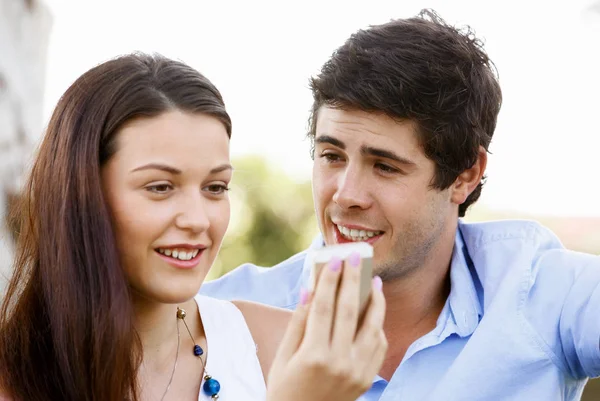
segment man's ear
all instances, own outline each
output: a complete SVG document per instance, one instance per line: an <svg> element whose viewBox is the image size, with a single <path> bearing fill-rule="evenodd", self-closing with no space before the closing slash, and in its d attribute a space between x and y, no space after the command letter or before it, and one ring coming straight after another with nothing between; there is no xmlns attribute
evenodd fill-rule
<svg viewBox="0 0 600 401"><path fill-rule="evenodd" d="M471 193L475 190L481 181L486 169L487 163L487 151L480 145L477 159L473 166L463 171L457 178L451 187L451 198L452 202L458 205L463 204Z"/></svg>

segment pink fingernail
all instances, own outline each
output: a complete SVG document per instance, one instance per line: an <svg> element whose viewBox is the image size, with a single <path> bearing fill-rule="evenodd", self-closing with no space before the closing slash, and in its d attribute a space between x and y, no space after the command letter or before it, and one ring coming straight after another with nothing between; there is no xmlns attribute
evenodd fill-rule
<svg viewBox="0 0 600 401"><path fill-rule="evenodd" d="M359 253L358 252L354 252L352 253L351 253L348 259L349 262L351 266L356 267L358 267L360 264L361 258Z"/></svg>
<svg viewBox="0 0 600 401"><path fill-rule="evenodd" d="M374 288L375 288L380 291L382 290L382 280L379 276L375 276L373 279L373 284Z"/></svg>
<svg viewBox="0 0 600 401"><path fill-rule="evenodd" d="M342 265L342 260L336 257L334 257L330 260L329 265L329 267L331 271L336 272L340 270Z"/></svg>
<svg viewBox="0 0 600 401"><path fill-rule="evenodd" d="M305 288L301 288L300 291L300 304L303 306L307 304L309 296L309 292Z"/></svg>

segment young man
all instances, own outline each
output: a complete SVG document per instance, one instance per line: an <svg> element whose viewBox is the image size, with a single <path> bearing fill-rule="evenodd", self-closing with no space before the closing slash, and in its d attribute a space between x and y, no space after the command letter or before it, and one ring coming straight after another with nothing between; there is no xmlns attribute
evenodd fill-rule
<svg viewBox="0 0 600 401"><path fill-rule="evenodd" d="M449 26L433 12L425 11L415 18L397 20L354 33L331 57L311 84L314 99L310 133L314 146L313 187L315 207L322 235L314 241L312 248L351 241L369 241L374 247L374 273L382 276L387 304L385 329L390 347L382 370L362 400L578 400L588 377L600 376L600 257L567 251L553 234L534 222L512 221L469 224L459 220L481 193L488 148L494 132L502 97L494 69L479 40L470 32L463 32ZM203 292L216 297L246 299L292 309L298 302L299 289L307 283L309 271L303 252L268 270L248 264L203 287Z"/></svg>

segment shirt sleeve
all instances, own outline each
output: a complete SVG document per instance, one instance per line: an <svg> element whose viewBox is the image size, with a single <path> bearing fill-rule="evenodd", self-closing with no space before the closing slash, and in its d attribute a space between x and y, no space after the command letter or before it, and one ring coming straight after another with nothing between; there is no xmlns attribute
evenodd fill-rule
<svg viewBox="0 0 600 401"><path fill-rule="evenodd" d="M302 284L302 275L305 253L301 253L293 256L287 260L271 268L262 267L251 264L241 265L218 279L206 282L201 287L199 293L207 296L224 300L243 300L261 303L276 307L294 310L299 300L300 288Z"/></svg>
<svg viewBox="0 0 600 401"><path fill-rule="evenodd" d="M568 375L576 379L600 376L600 257L561 249L545 252L534 265L531 286L526 304L525 314L528 320L546 345L554 362Z"/></svg>
<svg viewBox="0 0 600 401"><path fill-rule="evenodd" d="M578 273L566 297L560 317L559 330L561 342L569 368L575 377L600 377L600 257L591 257L583 259L584 265Z"/></svg>

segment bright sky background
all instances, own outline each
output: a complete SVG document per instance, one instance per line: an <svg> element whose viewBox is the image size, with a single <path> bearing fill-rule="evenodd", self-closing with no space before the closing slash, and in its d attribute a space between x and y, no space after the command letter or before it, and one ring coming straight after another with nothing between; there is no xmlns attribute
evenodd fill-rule
<svg viewBox="0 0 600 401"><path fill-rule="evenodd" d="M487 51L498 67L504 100L488 164L488 183L480 202L489 208L539 214L600 216L600 6L591 12L592 0L420 1L411 0L329 1L252 1L194 0L187 1L79 0L45 0L53 15L53 26L48 53L44 116L46 122L58 98L78 76L96 64L114 56L136 50L161 53L186 62L199 70L215 83L222 93L233 120L232 156L256 152L298 179L310 179L309 142L304 139L311 100L307 80L351 33L366 26L415 15L423 7L435 8L448 22L471 25L479 36L485 39Z"/></svg>

